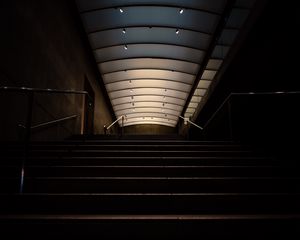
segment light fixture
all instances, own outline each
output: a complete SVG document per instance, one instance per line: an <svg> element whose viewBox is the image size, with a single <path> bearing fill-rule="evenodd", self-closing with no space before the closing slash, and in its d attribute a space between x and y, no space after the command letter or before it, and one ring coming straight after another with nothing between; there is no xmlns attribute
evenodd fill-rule
<svg viewBox="0 0 300 240"><path fill-rule="evenodd" d="M123 13L125 11L121 8L119 8L120 13Z"/></svg>
<svg viewBox="0 0 300 240"><path fill-rule="evenodd" d="M129 79L129 83L132 83L131 79L130 81Z"/></svg>
<svg viewBox="0 0 300 240"><path fill-rule="evenodd" d="M132 106L134 106L134 102L132 102Z"/></svg>
<svg viewBox="0 0 300 240"><path fill-rule="evenodd" d="M179 13L182 14L183 14L183 11L185 10L181 9L180 9Z"/></svg>
<svg viewBox="0 0 300 240"><path fill-rule="evenodd" d="M166 99L166 96L163 96L163 99Z"/></svg>
<svg viewBox="0 0 300 240"><path fill-rule="evenodd" d="M165 106L165 103L163 103L162 106Z"/></svg>
<svg viewBox="0 0 300 240"><path fill-rule="evenodd" d="M123 33L124 35L126 33L126 29L124 27L122 31Z"/></svg>
<svg viewBox="0 0 300 240"><path fill-rule="evenodd" d="M132 111L135 112L135 108L133 108Z"/></svg>
<svg viewBox="0 0 300 240"><path fill-rule="evenodd" d="M131 96L131 99L134 99L134 96Z"/></svg>
<svg viewBox="0 0 300 240"><path fill-rule="evenodd" d="M177 28L175 33L178 35L179 33L179 28L178 30Z"/></svg>
<svg viewBox="0 0 300 240"><path fill-rule="evenodd" d="M128 49L127 45L124 45L124 49L127 50Z"/></svg>
<svg viewBox="0 0 300 240"><path fill-rule="evenodd" d="M130 89L131 94L133 91L133 89Z"/></svg>

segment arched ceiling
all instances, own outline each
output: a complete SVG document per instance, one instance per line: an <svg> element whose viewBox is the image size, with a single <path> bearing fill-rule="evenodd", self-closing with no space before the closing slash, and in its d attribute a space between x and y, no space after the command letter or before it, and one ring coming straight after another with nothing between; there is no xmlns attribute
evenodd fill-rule
<svg viewBox="0 0 300 240"><path fill-rule="evenodd" d="M136 124L160 124L175 127L181 114L191 118L222 65L255 0L239 0L235 1L221 0L91 0L77 0L78 9L96 61L113 108L117 117L125 116L124 126Z"/></svg>

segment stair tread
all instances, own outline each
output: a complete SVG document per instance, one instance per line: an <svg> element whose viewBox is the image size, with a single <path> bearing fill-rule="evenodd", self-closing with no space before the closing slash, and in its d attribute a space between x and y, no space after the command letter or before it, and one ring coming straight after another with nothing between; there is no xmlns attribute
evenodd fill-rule
<svg viewBox="0 0 300 240"><path fill-rule="evenodd" d="M111 215L89 214L13 214L1 215L0 213L0 219L11 219L34 220L238 220L261 219L300 219L300 214L207 214L199 215L201 214L193 215L189 214L187 215L181 214L179 215L175 214L151 215L143 215L145 214L137 215L119 215L115 214Z"/></svg>

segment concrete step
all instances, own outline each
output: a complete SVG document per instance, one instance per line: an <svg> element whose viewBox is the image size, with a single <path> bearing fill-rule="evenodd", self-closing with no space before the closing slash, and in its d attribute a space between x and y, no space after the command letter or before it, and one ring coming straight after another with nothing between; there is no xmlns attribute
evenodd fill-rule
<svg viewBox="0 0 300 240"><path fill-rule="evenodd" d="M48 194L40 194L36 193L30 194L0 194L1 204L0 209L1 214L100 214L168 214L293 214L300 213L300 205L299 207L300 194L284 193L235 193L230 193L133 193L119 193L85 194Z"/></svg>
<svg viewBox="0 0 300 240"><path fill-rule="evenodd" d="M96 238L105 239L173 239L202 239L202 238L214 240L221 239L267 239L267 240L276 238L287 239L299 239L300 233L299 227L300 219L299 214L261 215L167 215L68 215L50 215L41 214L37 215L12 215L0 216L0 224L2 228L1 234L12 238L19 237L34 239L51 239L55 238L80 239Z"/></svg>
<svg viewBox="0 0 300 240"><path fill-rule="evenodd" d="M191 192L195 193L212 192L239 192L243 193L252 192L267 192L281 192L285 191L293 193L300 192L300 183L299 178L259 177L38 177L34 178L28 177L25 180L25 192L33 193L37 192L44 193L100 193L108 192L110 193L117 192L127 193L138 192L142 193L151 192L157 192L161 193L166 192Z"/></svg>

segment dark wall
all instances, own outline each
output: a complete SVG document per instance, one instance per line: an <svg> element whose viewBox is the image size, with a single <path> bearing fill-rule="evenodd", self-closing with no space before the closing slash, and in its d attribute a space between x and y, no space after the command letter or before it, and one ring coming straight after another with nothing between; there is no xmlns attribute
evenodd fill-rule
<svg viewBox="0 0 300 240"><path fill-rule="evenodd" d="M0 22L2 34L0 40L1 57L0 62L0 86L21 86L41 88L84 90L84 79L88 80L95 94L94 117L94 133L103 133L103 125L112 121L112 112L104 95L105 93L99 84L101 80L84 34L77 13L76 5L73 1L51 0L40 1L36 0L11 0L9 1L1 1L0 5L1 9ZM67 129L71 132L79 133L83 123L83 97L79 95L54 95L36 94L35 98L33 120L34 124L74 114L79 116ZM1 136L9 136L13 138L17 135L16 124L25 122L26 102L26 97L10 93L5 94L1 93Z"/></svg>
<svg viewBox="0 0 300 240"><path fill-rule="evenodd" d="M300 8L296 1L285 1L284 3L279 1L269 1L258 20L256 22L251 30L237 55L227 70L204 108L199 115L197 122L203 125L206 121L220 105L230 92L281 91L291 91L300 90L300 84L298 71L298 62L297 58L300 52L300 36L299 32L300 28L300 19L299 14Z"/></svg>
<svg viewBox="0 0 300 240"><path fill-rule="evenodd" d="M297 57L300 55L300 19L299 14L300 8L296 1L287 1L283 2L275 1L269 1L262 14L253 27L242 46L239 52L225 73L206 105L198 116L197 123L203 126L224 100L230 92L267 92L300 91L299 70ZM300 100L299 95L294 95L288 98L286 94L279 96L274 96L252 97L248 98L242 97L233 97L231 105L232 115L228 115L228 105L226 104L224 108L217 117L206 132L206 136L221 137L229 136L228 119L232 118L236 138L244 140L249 140L265 144L270 144L274 149L279 148L291 150L298 148L292 138L299 136L300 132L297 115L298 107ZM293 149L289 147L293 145Z"/></svg>

